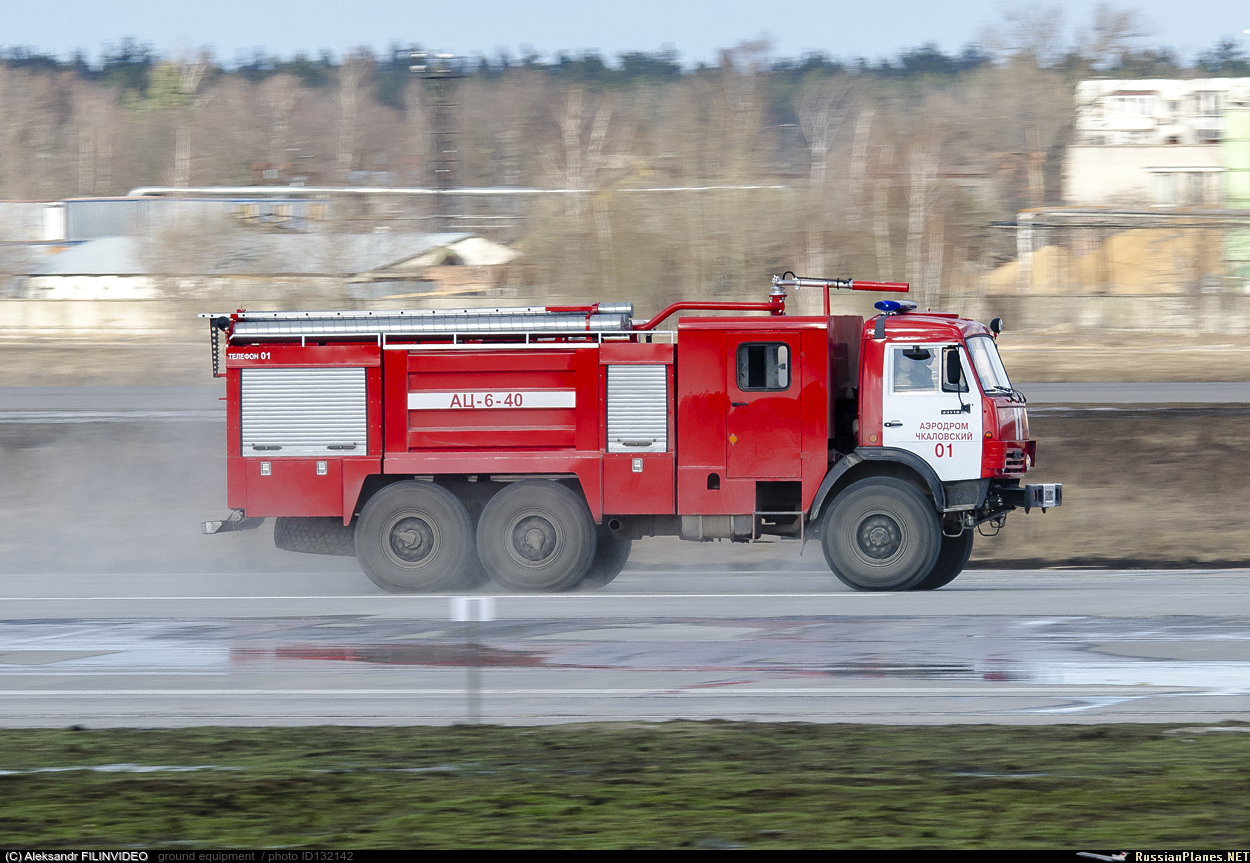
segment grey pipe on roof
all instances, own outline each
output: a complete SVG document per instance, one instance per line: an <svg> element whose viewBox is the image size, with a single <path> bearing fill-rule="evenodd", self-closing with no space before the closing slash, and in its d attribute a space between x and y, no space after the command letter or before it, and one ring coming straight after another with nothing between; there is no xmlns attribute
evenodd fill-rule
<svg viewBox="0 0 1250 863"><path fill-rule="evenodd" d="M625 315L548 314L544 316L530 315L467 315L373 318L364 317L323 319L241 320L234 324L232 338L381 335L393 336L443 334L574 334L592 332L618 332L631 330L631 319Z"/></svg>
<svg viewBox="0 0 1250 863"><path fill-rule="evenodd" d="M443 309L325 310L302 310L268 311L245 310L238 314L238 321L290 321L332 319L361 319L446 317L465 316L496 316L579 315L584 318L585 313L569 312L551 312L544 306ZM600 303L596 312L601 315L633 315L633 302L616 303ZM201 315L208 318L214 315Z"/></svg>

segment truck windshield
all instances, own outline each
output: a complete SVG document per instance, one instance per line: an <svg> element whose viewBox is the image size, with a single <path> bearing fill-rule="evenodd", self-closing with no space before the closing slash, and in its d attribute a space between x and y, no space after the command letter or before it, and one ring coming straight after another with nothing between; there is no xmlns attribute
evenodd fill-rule
<svg viewBox="0 0 1250 863"><path fill-rule="evenodd" d="M978 377L985 392L1013 392L1011 384L992 337L985 335L969 337L966 341L970 357Z"/></svg>

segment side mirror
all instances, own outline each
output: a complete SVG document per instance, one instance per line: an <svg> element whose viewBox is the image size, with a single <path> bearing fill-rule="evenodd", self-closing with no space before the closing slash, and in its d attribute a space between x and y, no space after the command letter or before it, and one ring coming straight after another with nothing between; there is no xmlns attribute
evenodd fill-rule
<svg viewBox="0 0 1250 863"><path fill-rule="evenodd" d="M958 348L954 347L948 347L943 349L943 374L942 391L947 392L968 392L968 387L964 376Z"/></svg>
<svg viewBox="0 0 1250 863"><path fill-rule="evenodd" d="M989 324L989 328L994 335L996 336L1001 333L1003 326L1002 318L994 317Z"/></svg>

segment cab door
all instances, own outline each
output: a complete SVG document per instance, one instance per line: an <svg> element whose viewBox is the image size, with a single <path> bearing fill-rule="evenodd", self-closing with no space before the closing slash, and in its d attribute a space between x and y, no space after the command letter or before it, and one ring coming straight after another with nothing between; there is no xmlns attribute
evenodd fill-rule
<svg viewBox="0 0 1250 863"><path fill-rule="evenodd" d="M730 399L727 408L726 473L730 478L797 478L801 476L801 435L799 337L795 332L774 331L727 332L726 391Z"/></svg>
<svg viewBox="0 0 1250 863"><path fill-rule="evenodd" d="M981 472L982 434L980 394L977 386L971 386L971 365L961 345L922 343L918 344L890 344L886 349L883 403L883 445L911 451L929 463L942 481L979 478Z"/></svg>

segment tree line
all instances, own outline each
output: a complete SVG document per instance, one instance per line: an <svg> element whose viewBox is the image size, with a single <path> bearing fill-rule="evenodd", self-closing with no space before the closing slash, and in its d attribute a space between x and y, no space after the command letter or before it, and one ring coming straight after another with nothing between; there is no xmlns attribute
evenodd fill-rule
<svg viewBox="0 0 1250 863"><path fill-rule="evenodd" d="M1188 65L1166 48L1149 47L1137 13L1100 5L1074 42L1065 42L1057 11L1011 11L974 44L953 55L927 44L887 60L839 60L823 54L778 61L762 41L722 50L717 63L686 67L674 51L623 54L610 64L597 54L477 58L455 61L441 91L412 67L418 46L394 46L384 55L361 49L344 56L250 57L227 67L207 54L164 58L144 44L125 40L91 63L81 56L61 59L18 48L0 54L0 198L36 200L123 194L131 187L272 184L431 186L434 166L444 163L455 185L579 189L580 193L530 199L524 204L486 199L459 202L459 209L526 253L534 283L572 290L589 280L613 290L630 286L662 295L674 284L712 294L740 293L766 272L797 268L813 274L909 279L926 300L1012 256L1011 238L991 225L1025 207L1059 202L1062 153L1073 136L1073 85L1083 77L1179 77L1250 74L1250 60L1234 40L1222 40ZM380 200L361 206L347 230L370 230L428 216L429 203ZM438 110L451 126L451 139L433 134ZM454 141L454 155L435 154L435 141ZM696 186L704 191L646 191Z"/></svg>

